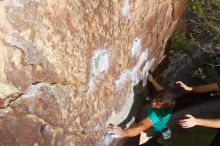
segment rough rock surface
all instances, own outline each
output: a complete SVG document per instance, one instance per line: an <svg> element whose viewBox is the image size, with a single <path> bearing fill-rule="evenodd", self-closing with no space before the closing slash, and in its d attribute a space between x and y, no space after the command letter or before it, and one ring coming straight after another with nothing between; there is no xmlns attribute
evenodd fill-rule
<svg viewBox="0 0 220 146"><path fill-rule="evenodd" d="M50 145L69 146L110 145L102 140L105 130L106 124L111 123L118 124L124 120L128 114L133 102L133 86L137 84L140 80L145 80L149 68L154 69L163 57L165 44L175 29L180 16L186 5L186 0L124 0L120 1L116 0L94 0L92 1L80 0L4 0L0 2L0 109L0 145L23 145L46 146Z"/></svg>

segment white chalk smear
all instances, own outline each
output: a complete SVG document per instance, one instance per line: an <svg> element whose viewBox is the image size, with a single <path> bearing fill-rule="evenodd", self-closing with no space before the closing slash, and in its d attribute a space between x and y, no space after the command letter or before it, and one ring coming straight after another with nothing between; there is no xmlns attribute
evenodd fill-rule
<svg viewBox="0 0 220 146"><path fill-rule="evenodd" d="M5 0L5 3L6 7L11 8L19 9L23 9L24 7L24 1L19 0L21 1L15 0Z"/></svg>
<svg viewBox="0 0 220 146"><path fill-rule="evenodd" d="M145 63L147 62L148 56L148 51L144 51L141 55L137 63L133 68L131 72L131 78L133 85L139 84L138 83L142 78L143 80L143 75L141 69L141 68L144 64Z"/></svg>
<svg viewBox="0 0 220 146"><path fill-rule="evenodd" d="M140 80L146 79L146 76L147 74L154 62L154 59L152 59L148 60L148 50L150 49L146 49L146 51L143 51L140 56L140 57L135 66L131 69L126 69L119 75L115 81L116 91L116 92L120 92L122 88L125 88L124 84L128 81L130 80L131 85L129 85L131 86L126 88L128 88L127 92L128 92L126 99L126 100L120 111L121 112L117 112L113 111L107 123L107 124L110 123L117 125L124 121L124 119L126 119L129 113L134 101L134 95L133 86L137 85L138 84Z"/></svg>
<svg viewBox="0 0 220 146"><path fill-rule="evenodd" d="M89 81L87 94L88 96L91 92L92 93L96 86L99 81L103 79L103 75L108 71L109 65L110 50L104 49L97 49L93 54L92 59L90 75L90 79Z"/></svg>
<svg viewBox="0 0 220 146"><path fill-rule="evenodd" d="M118 76L115 82L116 90L120 90L123 86L123 82L124 84L126 80L129 80L130 74L131 71L129 70L124 70L120 76Z"/></svg>
<svg viewBox="0 0 220 146"><path fill-rule="evenodd" d="M141 39L137 37L136 37L133 42L131 49L131 52L132 58L136 59L140 56L141 48Z"/></svg>
<svg viewBox="0 0 220 146"><path fill-rule="evenodd" d="M105 49L99 49L95 51L93 56L92 59L92 74L95 76L97 76L104 72L108 72L107 71L109 67L109 51Z"/></svg>
<svg viewBox="0 0 220 146"><path fill-rule="evenodd" d="M124 0L123 5L121 11L122 16L127 16L125 17L131 18L130 11L131 7L133 7L129 4L129 0Z"/></svg>
<svg viewBox="0 0 220 146"><path fill-rule="evenodd" d="M146 85L148 73L153 64L154 64L155 60L153 57L151 60L146 62L144 68L143 66L142 75L142 79L140 80L143 80L143 85L142 86L144 87Z"/></svg>
<svg viewBox="0 0 220 146"><path fill-rule="evenodd" d="M34 143L34 146L39 146L39 144L38 143Z"/></svg>

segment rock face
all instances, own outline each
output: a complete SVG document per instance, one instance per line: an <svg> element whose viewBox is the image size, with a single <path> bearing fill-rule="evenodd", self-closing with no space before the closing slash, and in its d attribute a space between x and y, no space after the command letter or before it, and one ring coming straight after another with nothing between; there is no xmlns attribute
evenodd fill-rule
<svg viewBox="0 0 220 146"><path fill-rule="evenodd" d="M165 44L175 29L177 23L182 12L186 6L186 0L124 0L120 1L114 0L96 0L90 1L78 0L4 0L0 2L0 109L0 145L22 145L47 146L51 145L64 146L74 146L109 145L106 141L102 139L108 123L119 124L125 119L129 112L133 102L133 86L137 84L140 80L146 80L147 73L149 69L154 69L163 57Z"/></svg>

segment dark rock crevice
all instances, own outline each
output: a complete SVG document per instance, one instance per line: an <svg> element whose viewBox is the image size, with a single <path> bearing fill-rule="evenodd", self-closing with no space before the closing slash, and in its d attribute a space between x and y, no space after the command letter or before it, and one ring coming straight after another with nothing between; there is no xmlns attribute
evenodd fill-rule
<svg viewBox="0 0 220 146"><path fill-rule="evenodd" d="M0 109L8 108L11 104L13 102L19 98L19 97L23 95L23 93L14 93L2 99L0 99Z"/></svg>

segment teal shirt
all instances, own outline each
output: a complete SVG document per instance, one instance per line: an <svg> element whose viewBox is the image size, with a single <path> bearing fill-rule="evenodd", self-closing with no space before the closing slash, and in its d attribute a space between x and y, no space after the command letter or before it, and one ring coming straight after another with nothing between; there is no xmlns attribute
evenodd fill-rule
<svg viewBox="0 0 220 146"><path fill-rule="evenodd" d="M158 109L150 107L148 107L146 113L147 116L150 120L151 118L152 124L152 128L156 131L160 131L164 128L165 128L167 123L169 120L171 116L172 112L170 109Z"/></svg>

